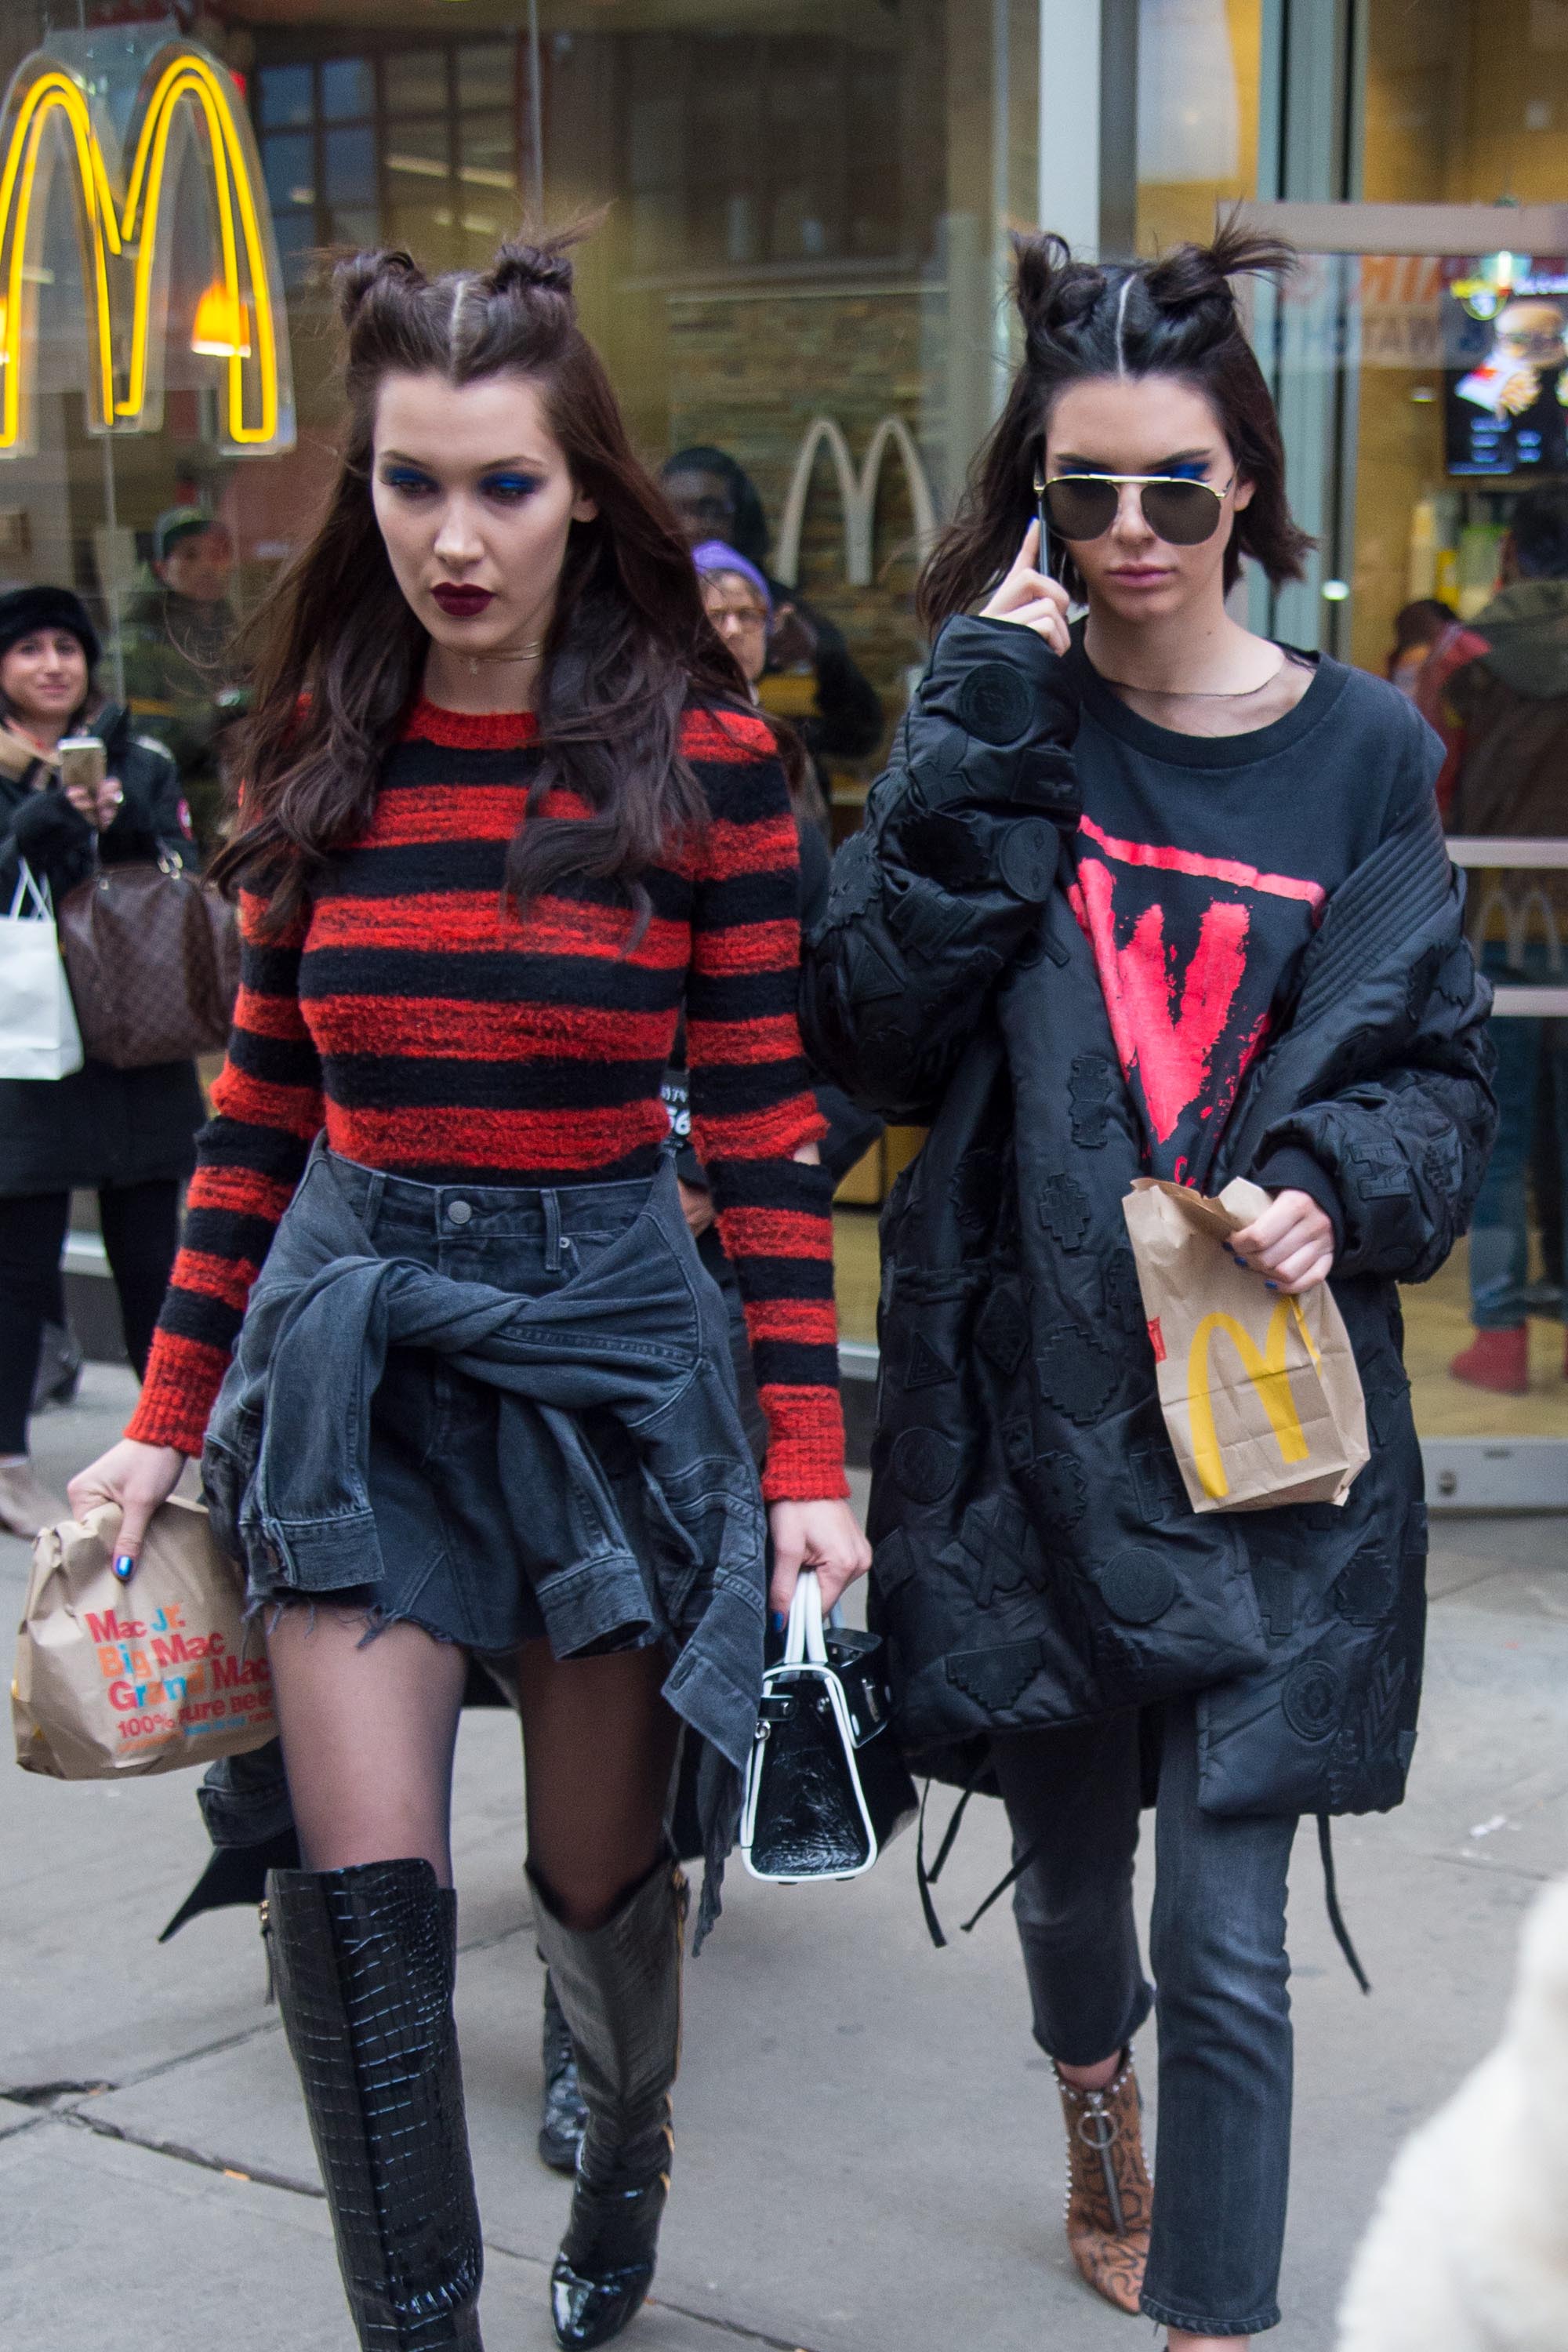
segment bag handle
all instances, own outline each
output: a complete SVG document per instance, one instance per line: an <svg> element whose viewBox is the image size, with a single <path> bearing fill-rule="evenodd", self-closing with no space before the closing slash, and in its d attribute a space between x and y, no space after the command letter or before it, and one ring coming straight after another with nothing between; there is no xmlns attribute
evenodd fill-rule
<svg viewBox="0 0 1568 2352"><path fill-rule="evenodd" d="M783 1664L795 1667L807 1663L825 1665L827 1662L819 1581L815 1570L807 1568L800 1572L791 1602Z"/></svg>
<svg viewBox="0 0 1568 2352"><path fill-rule="evenodd" d="M9 910L10 919L16 920L22 914L25 900L30 900L32 917L53 921L52 896L47 877L41 879L35 876L25 859L18 861L18 875Z"/></svg>

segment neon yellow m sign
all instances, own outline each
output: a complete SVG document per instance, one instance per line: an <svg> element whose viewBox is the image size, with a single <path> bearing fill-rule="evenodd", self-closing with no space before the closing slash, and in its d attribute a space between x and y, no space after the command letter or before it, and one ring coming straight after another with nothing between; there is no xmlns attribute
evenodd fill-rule
<svg viewBox="0 0 1568 2352"><path fill-rule="evenodd" d="M159 240L172 208L171 138L184 115L190 119L207 168L216 234L214 280L202 298L195 345L225 362L219 412L220 440L234 452L264 452L293 446L293 407L286 320L269 213L261 200L254 144L235 83L222 67L195 45L174 41L159 48L142 79L129 121L127 173L119 141L99 100L77 74L39 50L26 59L12 80L0 118L0 457L22 455L28 445L44 231L52 172L63 154L72 178L88 331L87 421L96 432L144 432L162 424L164 272L158 269Z"/></svg>

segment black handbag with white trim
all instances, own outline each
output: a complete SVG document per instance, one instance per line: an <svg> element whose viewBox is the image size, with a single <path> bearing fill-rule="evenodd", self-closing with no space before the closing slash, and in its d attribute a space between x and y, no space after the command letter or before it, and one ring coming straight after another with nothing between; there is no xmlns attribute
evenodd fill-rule
<svg viewBox="0 0 1568 2352"><path fill-rule="evenodd" d="M742 1859L753 1877L777 1883L858 1876L870 1868L886 1844L915 1817L918 1798L889 1727L889 1694L882 1638L875 1634L824 1625L817 1576L806 1570L798 1580L789 1616L784 1660L765 1675L755 1740L747 1772L741 1830Z"/></svg>

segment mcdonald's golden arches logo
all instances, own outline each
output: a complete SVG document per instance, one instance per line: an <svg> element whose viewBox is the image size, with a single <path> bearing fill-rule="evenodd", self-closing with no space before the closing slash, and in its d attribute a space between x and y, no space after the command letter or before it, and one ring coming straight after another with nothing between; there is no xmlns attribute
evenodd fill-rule
<svg viewBox="0 0 1568 2352"><path fill-rule="evenodd" d="M236 84L225 68L197 46L178 40L160 46L146 68L132 108L123 151L100 95L74 69L40 49L26 58L12 80L0 118L0 457L26 451L37 360L37 303L45 226L54 170L63 162L72 179L89 358L86 392L89 429L99 432L147 432L161 426L167 294L166 237L172 206L171 140L183 117L189 120L207 170L216 232L215 273L197 306L192 347L225 362L219 404L219 442L233 453L262 453L293 446L293 408L287 330L275 245L247 116Z"/></svg>
<svg viewBox="0 0 1568 2352"><path fill-rule="evenodd" d="M1220 1309L1204 1316L1195 1328L1189 1349L1188 1388L1194 1460L1201 1484L1208 1496L1221 1501L1231 1491L1223 1465L1213 1406L1210 1354L1215 1338L1222 1333L1233 1345L1265 1411L1284 1465L1307 1462L1310 1452L1291 1390L1287 1359L1289 1333L1294 1325L1314 1366L1321 1361L1297 1298L1281 1298L1273 1307L1261 1350L1239 1318Z"/></svg>

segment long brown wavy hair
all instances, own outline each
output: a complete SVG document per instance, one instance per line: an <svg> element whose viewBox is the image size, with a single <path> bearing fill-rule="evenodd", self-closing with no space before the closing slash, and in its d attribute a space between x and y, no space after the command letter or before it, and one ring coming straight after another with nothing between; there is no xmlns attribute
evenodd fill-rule
<svg viewBox="0 0 1568 2352"><path fill-rule="evenodd" d="M1221 226L1210 246L1183 244L1157 259L1103 265L1074 260L1066 243L1057 236L1015 236L1016 299L1023 327L1024 356L1000 417L975 457L957 513L933 551L921 579L916 607L928 628L980 603L1009 569L1037 504L1033 485L1053 404L1068 385L1091 378L1173 374L1208 398L1253 499L1237 516L1223 563L1225 587L1235 584L1244 554L1255 558L1274 585L1302 576L1304 557L1314 543L1289 514L1284 454L1275 405L1246 331L1231 280L1245 274L1284 279L1297 264L1293 247L1245 231L1232 222ZM1070 551L1053 544L1053 557L1070 573Z"/></svg>
<svg viewBox="0 0 1568 2352"><path fill-rule="evenodd" d="M264 890L271 930L293 919L332 851L358 836L370 818L386 758L419 689L429 637L398 589L373 509L371 478L376 394L390 373L436 373L456 386L513 372L535 385L576 488L597 504L596 519L571 525L536 701L542 760L506 863L506 885L521 906L573 877L615 878L624 887L640 930L649 905L638 874L704 826L707 802L678 747L682 709L690 698L742 711L751 706L743 677L707 619L689 551L664 494L636 456L604 366L576 322L566 237L502 246L489 271L426 276L405 251L365 252L340 265L333 282L346 340L343 381L349 415L336 478L316 534L277 585L261 617L253 707L237 767L245 779L238 830L212 866L219 884ZM542 805L557 785L577 793L595 813L587 819L549 818Z"/></svg>

